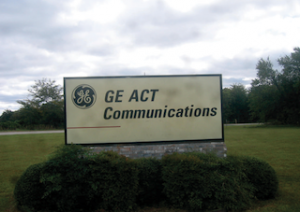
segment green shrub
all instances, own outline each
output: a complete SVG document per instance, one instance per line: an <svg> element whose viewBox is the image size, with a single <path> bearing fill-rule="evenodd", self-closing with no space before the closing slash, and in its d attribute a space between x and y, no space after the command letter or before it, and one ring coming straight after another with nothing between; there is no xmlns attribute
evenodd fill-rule
<svg viewBox="0 0 300 212"><path fill-rule="evenodd" d="M183 153L184 155L191 156L195 156L204 162L208 163L212 165L215 165L219 163L222 159L215 154L213 153L208 153L192 152L186 152L188 153Z"/></svg>
<svg viewBox="0 0 300 212"><path fill-rule="evenodd" d="M14 191L14 197L16 202L19 207L25 209L33 211L37 211L41 210L44 206L45 202L41 199L41 196L43 196L44 190L44 186L40 181L40 175L42 168L43 170L44 164L42 163L38 164L34 164L27 168L27 169L21 176L17 182Z"/></svg>
<svg viewBox="0 0 300 212"><path fill-rule="evenodd" d="M220 208L232 211L240 211L248 207L251 203L253 188L247 181L247 177L242 170L242 162L237 160L235 161L231 160L230 162L212 155L205 155L200 153L176 154L165 156L162 161L163 166L162 171L162 177L164 181L164 192L166 195L167 199L171 205L180 208L186 208L192 211L209 210Z"/></svg>
<svg viewBox="0 0 300 212"><path fill-rule="evenodd" d="M86 150L80 146L72 145L70 146L65 146L59 149L45 164L42 171L40 181L45 185L45 191L41 198L46 202L44 210L57 211L91 211L97 209L97 194L90 188L91 186L89 180L91 172L89 168L89 160L84 156L88 155Z"/></svg>
<svg viewBox="0 0 300 212"><path fill-rule="evenodd" d="M85 147L74 145L60 147L46 162L30 166L23 174L17 182L14 192L15 199L20 209L31 211L56 211L73 212L102 210L109 211L130 211L135 210L137 205L146 206L157 204L161 202L167 202L170 206L187 209L191 211L210 210L221 208L230 211L241 211L248 208L251 204L253 199L266 199L274 197L278 188L278 181L274 169L267 163L258 159L249 157L232 156L225 158L219 158L212 154L193 153L175 154L164 156L162 160L147 158L134 160L121 156L114 152L103 152L93 155Z"/></svg>
<svg viewBox="0 0 300 212"><path fill-rule="evenodd" d="M274 198L278 190L278 179L275 170L266 162L257 158L251 157L242 157L243 162L244 166L244 171L246 174L251 184L254 186L255 190L254 194L257 199L264 200Z"/></svg>
<svg viewBox="0 0 300 212"><path fill-rule="evenodd" d="M163 157L162 163L163 165L162 175L164 182L164 193L166 194L168 202L172 205L179 208L187 208L191 210L200 210L205 208L205 199L212 196L211 190L212 190L214 186L211 182L211 173L206 171L210 168L208 164L195 155L179 154L174 154Z"/></svg>
<svg viewBox="0 0 300 212"><path fill-rule="evenodd" d="M111 152L104 152L94 156L80 146L70 145L61 148L47 161L41 165L35 165L28 168L19 180L15 189L15 195L17 202L20 207L32 210L75 212L84 211L94 211L97 209L102 209L110 211L129 211L134 209L135 205L138 186L138 171L135 163L131 160Z"/></svg>
<svg viewBox="0 0 300 212"><path fill-rule="evenodd" d="M221 159L217 169L221 177L221 184L219 184L221 190L218 190L218 202L220 203L220 207L226 210L231 211L241 211L250 207L253 202L254 197L253 195L254 191L254 187L248 180L246 173L244 172L243 161L242 159L238 157L235 158L229 157Z"/></svg>
<svg viewBox="0 0 300 212"><path fill-rule="evenodd" d="M90 179L93 190L97 192L98 200L98 208L110 211L130 211L136 208L136 197L138 190L138 170L134 161L134 160L121 156L114 152L103 152L96 155L91 159L92 162L89 167L91 171L91 177Z"/></svg>
<svg viewBox="0 0 300 212"><path fill-rule="evenodd" d="M139 182L137 200L137 204L140 206L145 206L156 205L163 201L165 198L162 192L163 189L161 171L161 161L157 159L153 158L143 158L139 159L136 159L135 161L137 165L138 171L138 178Z"/></svg>

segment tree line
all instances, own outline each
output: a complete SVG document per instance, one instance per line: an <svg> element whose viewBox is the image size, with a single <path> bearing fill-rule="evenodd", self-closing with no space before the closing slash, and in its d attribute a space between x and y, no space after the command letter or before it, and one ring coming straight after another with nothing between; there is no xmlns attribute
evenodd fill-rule
<svg viewBox="0 0 300 212"><path fill-rule="evenodd" d="M256 66L257 72L256 78L252 80L250 88L246 88L243 84L234 84L229 87L222 90L223 118L224 123L270 122L271 123L300 125L300 48L296 47L293 52L288 55L279 58L277 61L282 70L275 70L269 58L259 60ZM20 128L25 129L48 129L64 128L64 107L62 91L64 89L59 85L55 84L55 81L48 79L37 80L29 91L29 98L24 101L16 101L22 106L18 111L5 110L0 117L0 130L8 130Z"/></svg>
<svg viewBox="0 0 300 212"><path fill-rule="evenodd" d="M22 107L17 111L5 110L0 117L0 129L4 130L25 129L56 129L64 127L64 104L62 91L63 89L60 85L56 85L54 80L47 79L43 79L35 82L35 83L29 90L29 98L25 100L21 100L17 101Z"/></svg>
<svg viewBox="0 0 300 212"><path fill-rule="evenodd" d="M233 85L229 88L223 89L223 112L224 122L236 122L240 123L245 122L267 122L279 124L285 124L300 125L300 48L296 47L292 53L283 57L280 57L277 61L281 68L281 70L275 70L269 58L259 60L256 66L257 72L257 76L251 83L251 87L247 90L242 84Z"/></svg>

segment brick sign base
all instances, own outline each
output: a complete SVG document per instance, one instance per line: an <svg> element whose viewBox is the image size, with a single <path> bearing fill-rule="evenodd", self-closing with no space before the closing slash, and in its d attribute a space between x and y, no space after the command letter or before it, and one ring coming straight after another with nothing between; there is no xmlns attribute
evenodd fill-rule
<svg viewBox="0 0 300 212"><path fill-rule="evenodd" d="M163 143L157 144L158 143L152 144L119 144L95 146L95 145L89 147L94 153L98 153L102 151L113 151L130 158L142 158L151 157L161 159L163 155L170 154L176 152L180 153L189 152L200 152L205 153L214 152L219 157L226 157L227 150L226 146L224 142L184 142L186 143L174 144L167 143L161 144Z"/></svg>

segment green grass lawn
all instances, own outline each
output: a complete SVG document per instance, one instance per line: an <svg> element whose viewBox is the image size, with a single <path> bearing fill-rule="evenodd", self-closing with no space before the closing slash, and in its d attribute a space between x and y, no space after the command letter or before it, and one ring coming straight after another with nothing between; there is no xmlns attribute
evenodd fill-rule
<svg viewBox="0 0 300 212"><path fill-rule="evenodd" d="M29 166L46 160L49 154L56 150L57 146L64 144L64 134L36 134L32 135L10 135L0 136L0 211L2 212L6 211L9 212L13 211L17 211L14 206L13 199L12 197L15 184L19 177L26 169Z"/></svg>
<svg viewBox="0 0 300 212"><path fill-rule="evenodd" d="M225 141L228 151L228 155L245 155L257 157L266 161L276 170L279 180L279 193L276 199L267 201L258 202L249 212L284 212L300 212L300 127L243 126L225 126ZM34 135L12 135L0 136L0 212L17 212L13 199L13 194L14 186L19 177L28 166L47 160L47 156L52 152L55 151L57 146L64 144L64 134L36 134ZM161 212L165 211L172 212L184 210L175 210L163 208L150 208L142 210L144 212Z"/></svg>
<svg viewBox="0 0 300 212"><path fill-rule="evenodd" d="M237 127L227 126L229 127L225 127L225 140L228 151L227 152L228 155L244 155L253 156L267 161L275 170L279 179L279 193L275 200L266 201L258 203L253 209L248 211L255 212L279 212L283 211L290 212L300 212L300 128L298 127L257 126Z"/></svg>

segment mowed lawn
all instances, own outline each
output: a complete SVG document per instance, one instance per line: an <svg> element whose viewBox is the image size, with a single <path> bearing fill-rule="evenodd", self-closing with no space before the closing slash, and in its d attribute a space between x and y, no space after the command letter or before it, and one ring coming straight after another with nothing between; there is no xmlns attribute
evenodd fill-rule
<svg viewBox="0 0 300 212"><path fill-rule="evenodd" d="M248 211L255 212L278 212L276 211L296 212L300 211L300 127L258 126L241 126L237 127L229 126L225 127L225 140L227 148L227 155L244 155L253 156L267 161L276 171L279 181L279 193L275 200L265 201L261 202L255 206L256 208Z"/></svg>
<svg viewBox="0 0 300 212"><path fill-rule="evenodd" d="M60 134L43 134L21 135L6 135L0 136L0 212L8 212L17 211L14 204L13 199L13 192L15 184L20 176L30 165L42 162L46 160L48 155L56 150L57 147L64 144L64 134L62 133Z"/></svg>
<svg viewBox="0 0 300 212"><path fill-rule="evenodd" d="M268 162L277 171L280 186L278 196L273 200L259 202L248 212L275 212L277 211L296 212L300 211L300 127L256 126L225 126L225 142L228 150L227 155L246 155L260 158ZM64 145L64 134L37 134L33 135L12 135L0 136L0 212L17 212L13 199L13 194L14 186L18 178L28 166L47 160L47 157L60 145ZM164 212L162 211L174 212L178 210L162 208L150 208L142 211L145 212Z"/></svg>

